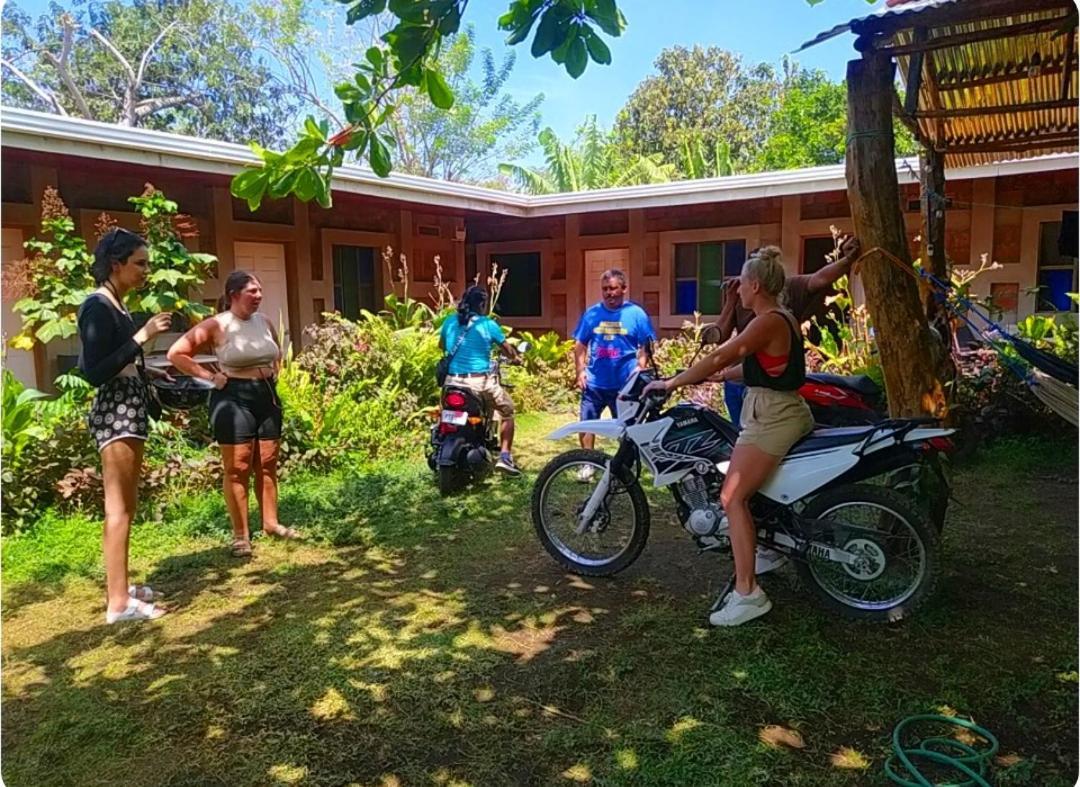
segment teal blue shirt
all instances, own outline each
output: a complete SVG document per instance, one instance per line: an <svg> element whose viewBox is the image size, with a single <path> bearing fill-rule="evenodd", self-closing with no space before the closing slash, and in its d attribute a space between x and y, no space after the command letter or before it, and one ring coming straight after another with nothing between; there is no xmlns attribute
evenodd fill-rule
<svg viewBox="0 0 1080 787"><path fill-rule="evenodd" d="M446 354L452 352L463 329L468 331L459 349L450 361L449 374L454 375L487 372L491 371L491 348L493 344L501 345L505 340L505 335L495 321L485 315L473 318L471 326L461 326L455 314L444 321L441 330L441 338Z"/></svg>

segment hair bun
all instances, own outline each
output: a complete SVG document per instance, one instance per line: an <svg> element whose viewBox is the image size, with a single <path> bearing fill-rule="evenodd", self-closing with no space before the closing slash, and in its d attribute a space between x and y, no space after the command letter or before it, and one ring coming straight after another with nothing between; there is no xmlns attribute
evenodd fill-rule
<svg viewBox="0 0 1080 787"><path fill-rule="evenodd" d="M782 264L782 252L780 248L774 245L762 247L756 251L754 255L760 259L772 263L777 263Z"/></svg>

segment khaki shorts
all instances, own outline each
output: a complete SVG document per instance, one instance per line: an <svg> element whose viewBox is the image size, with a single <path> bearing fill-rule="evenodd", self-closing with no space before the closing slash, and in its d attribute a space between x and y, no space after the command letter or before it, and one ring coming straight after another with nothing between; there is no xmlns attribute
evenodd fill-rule
<svg viewBox="0 0 1080 787"><path fill-rule="evenodd" d="M443 386L454 386L468 389L484 399L504 419L512 419L514 414L514 406L512 400L500 384L494 375L476 376L470 376L448 375Z"/></svg>
<svg viewBox="0 0 1080 787"><path fill-rule="evenodd" d="M784 457L795 443L810 432L814 425L812 414L805 400L795 391L778 391L761 387L749 387L744 400L741 417L741 429L736 444L750 444L773 456Z"/></svg>

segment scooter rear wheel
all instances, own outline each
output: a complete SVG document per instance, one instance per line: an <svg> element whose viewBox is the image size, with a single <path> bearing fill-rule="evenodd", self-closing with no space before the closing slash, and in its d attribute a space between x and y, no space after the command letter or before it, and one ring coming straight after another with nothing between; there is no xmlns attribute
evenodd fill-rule
<svg viewBox="0 0 1080 787"><path fill-rule="evenodd" d="M438 483L440 495L444 497L451 495L461 490L466 484L466 478L465 473L455 466L438 466Z"/></svg>

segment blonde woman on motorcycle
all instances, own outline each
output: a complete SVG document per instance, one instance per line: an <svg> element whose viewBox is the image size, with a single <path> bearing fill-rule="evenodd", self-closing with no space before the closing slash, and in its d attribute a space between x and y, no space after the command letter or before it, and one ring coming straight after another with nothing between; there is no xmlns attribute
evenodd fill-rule
<svg viewBox="0 0 1080 787"><path fill-rule="evenodd" d="M710 616L711 625L736 626L765 614L771 609L771 602L757 583L755 573L756 527L749 511L749 500L762 487L791 447L814 428L810 408L797 392L805 379L803 338L797 320L777 302L786 280L780 250L773 245L753 252L742 268L738 293L742 306L755 314L748 326L694 366L669 379L650 383L642 394L659 389L667 392L710 379L742 381L748 388L741 418L741 429L721 492L721 502L729 521L729 533L735 564L735 586L721 607ZM729 368L741 359L741 367Z"/></svg>

